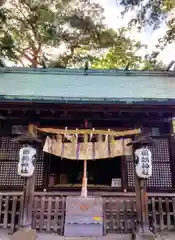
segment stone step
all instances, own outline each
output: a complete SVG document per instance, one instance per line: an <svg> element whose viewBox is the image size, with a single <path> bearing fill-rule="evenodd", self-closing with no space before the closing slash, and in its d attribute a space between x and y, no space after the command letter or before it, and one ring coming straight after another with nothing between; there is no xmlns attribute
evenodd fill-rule
<svg viewBox="0 0 175 240"><path fill-rule="evenodd" d="M38 233L37 231L37 236L36 240L132 240L131 234L108 234L107 236L101 237L66 237L60 236L56 234L42 233ZM166 232L162 233L156 234L155 240L175 240L175 232ZM12 240L12 235L9 235L7 231L3 230L0 230L0 240ZM139 240L141 240L140 238Z"/></svg>
<svg viewBox="0 0 175 240"><path fill-rule="evenodd" d="M107 236L99 237L63 237L56 235L52 235L52 240L131 240L131 234L108 234ZM37 240L50 240L47 234L39 234L37 238Z"/></svg>
<svg viewBox="0 0 175 240"><path fill-rule="evenodd" d="M39 233L37 232L36 236L37 234L36 240L131 240L131 234L108 234L107 236L99 237L66 237L60 236L56 234L43 233ZM7 231L0 230L0 240L13 240L13 235L9 235Z"/></svg>

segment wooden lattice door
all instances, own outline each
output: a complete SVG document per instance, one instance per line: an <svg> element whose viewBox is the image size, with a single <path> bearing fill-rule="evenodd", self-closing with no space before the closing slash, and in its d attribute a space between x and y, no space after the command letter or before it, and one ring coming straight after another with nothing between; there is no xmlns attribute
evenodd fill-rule
<svg viewBox="0 0 175 240"><path fill-rule="evenodd" d="M168 189L172 188L172 177L171 164L169 148L169 139L164 137L158 138L154 137L155 144L153 145L148 145L149 149L152 151L153 159L153 172L152 177L148 180L147 184L148 188L156 189ZM133 188L134 186L134 168L133 157L131 156L127 156L126 159L127 163L128 183L128 188Z"/></svg>
<svg viewBox="0 0 175 240"><path fill-rule="evenodd" d="M1 139L0 154L0 188L2 189L6 189L10 188L13 189L18 188L22 188L23 184L23 180L17 173L17 166L19 158L19 150L21 146L19 143L12 142L10 137L2 137ZM38 151L37 155L36 168L36 184L35 182L36 187L40 187L43 186L43 181L44 161L43 151Z"/></svg>

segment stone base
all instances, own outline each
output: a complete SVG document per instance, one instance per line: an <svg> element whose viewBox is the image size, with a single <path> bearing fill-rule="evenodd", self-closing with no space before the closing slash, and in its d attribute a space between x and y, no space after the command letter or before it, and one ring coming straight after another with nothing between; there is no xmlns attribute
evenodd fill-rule
<svg viewBox="0 0 175 240"><path fill-rule="evenodd" d="M156 239L159 240L175 240L175 232L163 232L161 233L157 233L156 235Z"/></svg>
<svg viewBox="0 0 175 240"><path fill-rule="evenodd" d="M145 233L136 233L135 238L135 240L155 240L155 235L153 233L149 232Z"/></svg>
<svg viewBox="0 0 175 240"><path fill-rule="evenodd" d="M29 230L21 230L16 232L11 236L11 240L21 240L19 239L23 240L21 239L28 240L35 240L36 238L36 230L31 229Z"/></svg>

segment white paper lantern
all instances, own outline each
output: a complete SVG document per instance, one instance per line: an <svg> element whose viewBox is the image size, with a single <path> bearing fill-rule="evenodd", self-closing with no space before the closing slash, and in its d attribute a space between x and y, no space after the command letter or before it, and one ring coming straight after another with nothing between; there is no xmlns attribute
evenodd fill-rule
<svg viewBox="0 0 175 240"><path fill-rule="evenodd" d="M24 147L20 149L19 154L18 172L19 175L23 177L31 177L33 175L35 168L33 164L34 158L35 160L36 153L36 149L32 147Z"/></svg>
<svg viewBox="0 0 175 240"><path fill-rule="evenodd" d="M139 178L145 178L143 179L147 178L146 179L152 176L152 155L151 151L147 148L139 148L141 149L137 149L135 152L136 169L136 173Z"/></svg>

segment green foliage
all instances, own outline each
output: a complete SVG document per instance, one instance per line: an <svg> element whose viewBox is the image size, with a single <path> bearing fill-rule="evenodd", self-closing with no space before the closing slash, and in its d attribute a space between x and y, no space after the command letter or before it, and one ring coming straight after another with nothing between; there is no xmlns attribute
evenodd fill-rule
<svg viewBox="0 0 175 240"><path fill-rule="evenodd" d="M175 1L173 0L150 0L146 1L140 0L117 0L117 3L123 5L125 8L123 14L126 13L130 10L134 10L136 13L136 18L132 19L131 18L131 23L136 23L140 26L138 27L142 27L148 24L153 25L155 28L160 25L163 20L167 17L167 13L169 13L175 6Z"/></svg>
<svg viewBox="0 0 175 240"><path fill-rule="evenodd" d="M5 31L3 27L3 26L6 21L6 11L4 9L0 9L0 57L6 57L4 56L8 55L10 59L13 55L13 51L14 43L12 38L8 31Z"/></svg>
<svg viewBox="0 0 175 240"><path fill-rule="evenodd" d="M90 0L46 0L42 1L36 0L8 0L8 4L0 8L0 19L2 24L0 24L0 48L1 56L6 57L14 62L33 67L37 67L43 65L43 59L49 67L83 67L87 59L91 62L91 66L95 68L124 68L128 63L132 69L140 67L141 58L135 54L142 47L140 43L126 37L126 30L122 29L117 32L112 29L108 29L103 23L104 18L103 13L103 8L99 5ZM51 48L60 53L54 58L50 52ZM58 51L63 46L67 51Z"/></svg>
<svg viewBox="0 0 175 240"><path fill-rule="evenodd" d="M113 45L106 54L99 58L94 58L91 62L93 68L111 69L116 68L125 68L129 63L129 67L133 69L134 68L136 69L140 68L142 61L141 57L137 55L137 51L141 49L143 47L140 42L137 42L126 37L125 36L126 31L122 28L115 36Z"/></svg>
<svg viewBox="0 0 175 240"><path fill-rule="evenodd" d="M125 68L128 63L130 67L131 68L138 68L139 63L141 62L141 58L138 56L133 55L132 53L128 55L125 52L123 55L121 50L114 47L115 48L111 48L107 54L103 57L99 59L95 60L92 61L92 66L93 68L102 69L121 69Z"/></svg>
<svg viewBox="0 0 175 240"><path fill-rule="evenodd" d="M172 43L175 39L175 19L173 15L173 13L175 9L175 0L150 0L146 1L140 0L117 0L117 3L120 4L125 7L125 8L122 14L124 15L130 11L134 11L136 12L136 16L132 19L131 20L129 24L130 27L135 26L136 26L140 29L146 27L144 26L149 25L153 27L153 30L157 29L163 23L167 25L168 29L164 34L161 39L160 38L157 47L159 52L164 49L164 48L167 44Z"/></svg>
<svg viewBox="0 0 175 240"><path fill-rule="evenodd" d="M101 37L96 39L96 47L88 45L80 47L75 50L74 54L69 62L69 67L84 67L87 60L90 62L91 68L102 69L125 68L128 63L131 68L140 68L140 64L142 63L141 57L136 55L138 50L143 47L140 42L137 42L126 37L126 29L121 29L117 32L111 29L107 29L102 32ZM67 67L64 63L67 57L66 54L63 58L59 58L49 64L49 66L54 67Z"/></svg>
<svg viewBox="0 0 175 240"><path fill-rule="evenodd" d="M4 33L0 35L1 44L1 51L8 46L13 52L12 56L7 50L6 53L9 58L13 58L13 60L26 62L33 67L37 67L41 62L44 53L49 51L50 48L57 48L63 45L67 48L67 53L60 57L64 59L64 64L67 65L74 55L75 49L83 47L88 47L91 49L95 48L99 43L100 35L106 31L103 23L103 10L101 6L89 0L57 0L53 1L23 0L9 0L9 4L0 9L5 17L0 31ZM9 45L7 38L12 41Z"/></svg>

